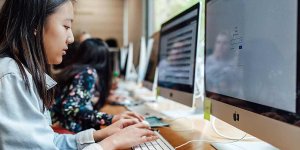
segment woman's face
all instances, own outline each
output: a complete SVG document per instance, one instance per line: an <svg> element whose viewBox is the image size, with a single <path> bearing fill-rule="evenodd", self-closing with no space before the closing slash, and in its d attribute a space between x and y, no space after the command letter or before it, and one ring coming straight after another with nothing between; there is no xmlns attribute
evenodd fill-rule
<svg viewBox="0 0 300 150"><path fill-rule="evenodd" d="M230 41L229 37L223 34L219 34L216 39L214 51L214 55L217 57L223 58L228 54L230 47Z"/></svg>
<svg viewBox="0 0 300 150"><path fill-rule="evenodd" d="M49 65L50 64L60 64L62 61L62 56L65 55L68 48L68 44L70 44L74 42L74 38L71 27L72 26L73 18L74 18L73 5L71 1L68 1L62 5L57 8L56 12L51 15L48 17L44 26L43 37L44 41L44 46Z"/></svg>

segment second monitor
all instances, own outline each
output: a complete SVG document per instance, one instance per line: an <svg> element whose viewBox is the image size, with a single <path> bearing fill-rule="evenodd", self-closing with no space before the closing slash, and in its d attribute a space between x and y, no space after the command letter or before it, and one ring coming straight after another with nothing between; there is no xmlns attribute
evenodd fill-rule
<svg viewBox="0 0 300 150"><path fill-rule="evenodd" d="M300 85L299 80L300 75L299 26L300 3L296 0L283 1L279 0L211 0L206 2L206 20L205 59L205 86L207 98L211 99L212 104L211 109L213 115L244 131L261 139L281 149L288 150L292 150L299 149L300 129ZM258 149L249 146L257 146L257 144L251 144L243 147L243 149ZM214 146L219 145L220 149L225 149L226 144L221 145L214 143Z"/></svg>
<svg viewBox="0 0 300 150"><path fill-rule="evenodd" d="M168 21L162 25L160 33L159 55L158 58L158 84L160 91L160 95L164 97L168 98L185 105L192 107L193 105L193 96L195 80L195 67L197 48L197 40L199 20L200 4L196 4L190 8Z"/></svg>

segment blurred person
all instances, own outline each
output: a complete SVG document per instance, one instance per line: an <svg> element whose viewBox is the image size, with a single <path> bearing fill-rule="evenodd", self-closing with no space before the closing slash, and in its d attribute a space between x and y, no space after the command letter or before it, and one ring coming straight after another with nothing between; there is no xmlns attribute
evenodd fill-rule
<svg viewBox="0 0 300 150"><path fill-rule="evenodd" d="M93 38L84 41L80 46L72 64L61 71L56 77L59 87L56 95L55 102L51 110L52 114L53 123L58 121L62 127L76 133L89 128L100 129L100 125L109 125L117 121L122 118L130 119L131 118L135 118L142 122L143 118L141 115L131 112L127 112L117 115L112 115L97 111L105 104L105 102L109 98L111 86L112 71L110 67L109 52L106 43L99 39ZM115 96L110 98L116 98Z"/></svg>
<svg viewBox="0 0 300 150"><path fill-rule="evenodd" d="M110 48L118 48L119 46L117 40L114 38L109 38L105 40L105 41Z"/></svg>
<svg viewBox="0 0 300 150"><path fill-rule="evenodd" d="M212 54L206 58L206 81L207 89L208 89L213 92L220 93L227 95L234 95L238 97L240 97L243 95L241 87L239 84L241 80L241 74L236 70L237 68L237 59L234 54L231 50L231 40L229 32L220 32L216 37Z"/></svg>
<svg viewBox="0 0 300 150"><path fill-rule="evenodd" d="M79 42L81 43L86 40L92 38L92 36L87 32L82 32L79 36Z"/></svg>

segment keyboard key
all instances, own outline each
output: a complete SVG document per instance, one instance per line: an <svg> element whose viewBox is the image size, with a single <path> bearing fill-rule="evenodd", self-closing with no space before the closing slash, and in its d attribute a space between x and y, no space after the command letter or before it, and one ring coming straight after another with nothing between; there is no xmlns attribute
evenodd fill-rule
<svg viewBox="0 0 300 150"><path fill-rule="evenodd" d="M134 146L133 149L136 150L143 150L139 147L141 146Z"/></svg>
<svg viewBox="0 0 300 150"><path fill-rule="evenodd" d="M147 146L151 146L153 145L149 142L145 143Z"/></svg>
<svg viewBox="0 0 300 150"><path fill-rule="evenodd" d="M164 142L160 139L157 140L157 141L162 148L164 150L170 150L168 146L166 146Z"/></svg>
<svg viewBox="0 0 300 150"><path fill-rule="evenodd" d="M142 150L149 150L148 147L144 146L146 147L141 147Z"/></svg>
<svg viewBox="0 0 300 150"><path fill-rule="evenodd" d="M176 150L160 135L157 131L156 133L160 138L154 141L144 143L136 146L131 149L136 150Z"/></svg>

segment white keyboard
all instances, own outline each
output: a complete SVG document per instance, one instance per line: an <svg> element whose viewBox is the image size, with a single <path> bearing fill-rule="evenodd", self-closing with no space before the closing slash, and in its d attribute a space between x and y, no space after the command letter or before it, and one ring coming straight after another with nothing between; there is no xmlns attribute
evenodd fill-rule
<svg viewBox="0 0 300 150"><path fill-rule="evenodd" d="M159 133L155 131L155 134L160 138L154 141L148 142L132 147L133 150L175 150L175 148L170 145Z"/></svg>

